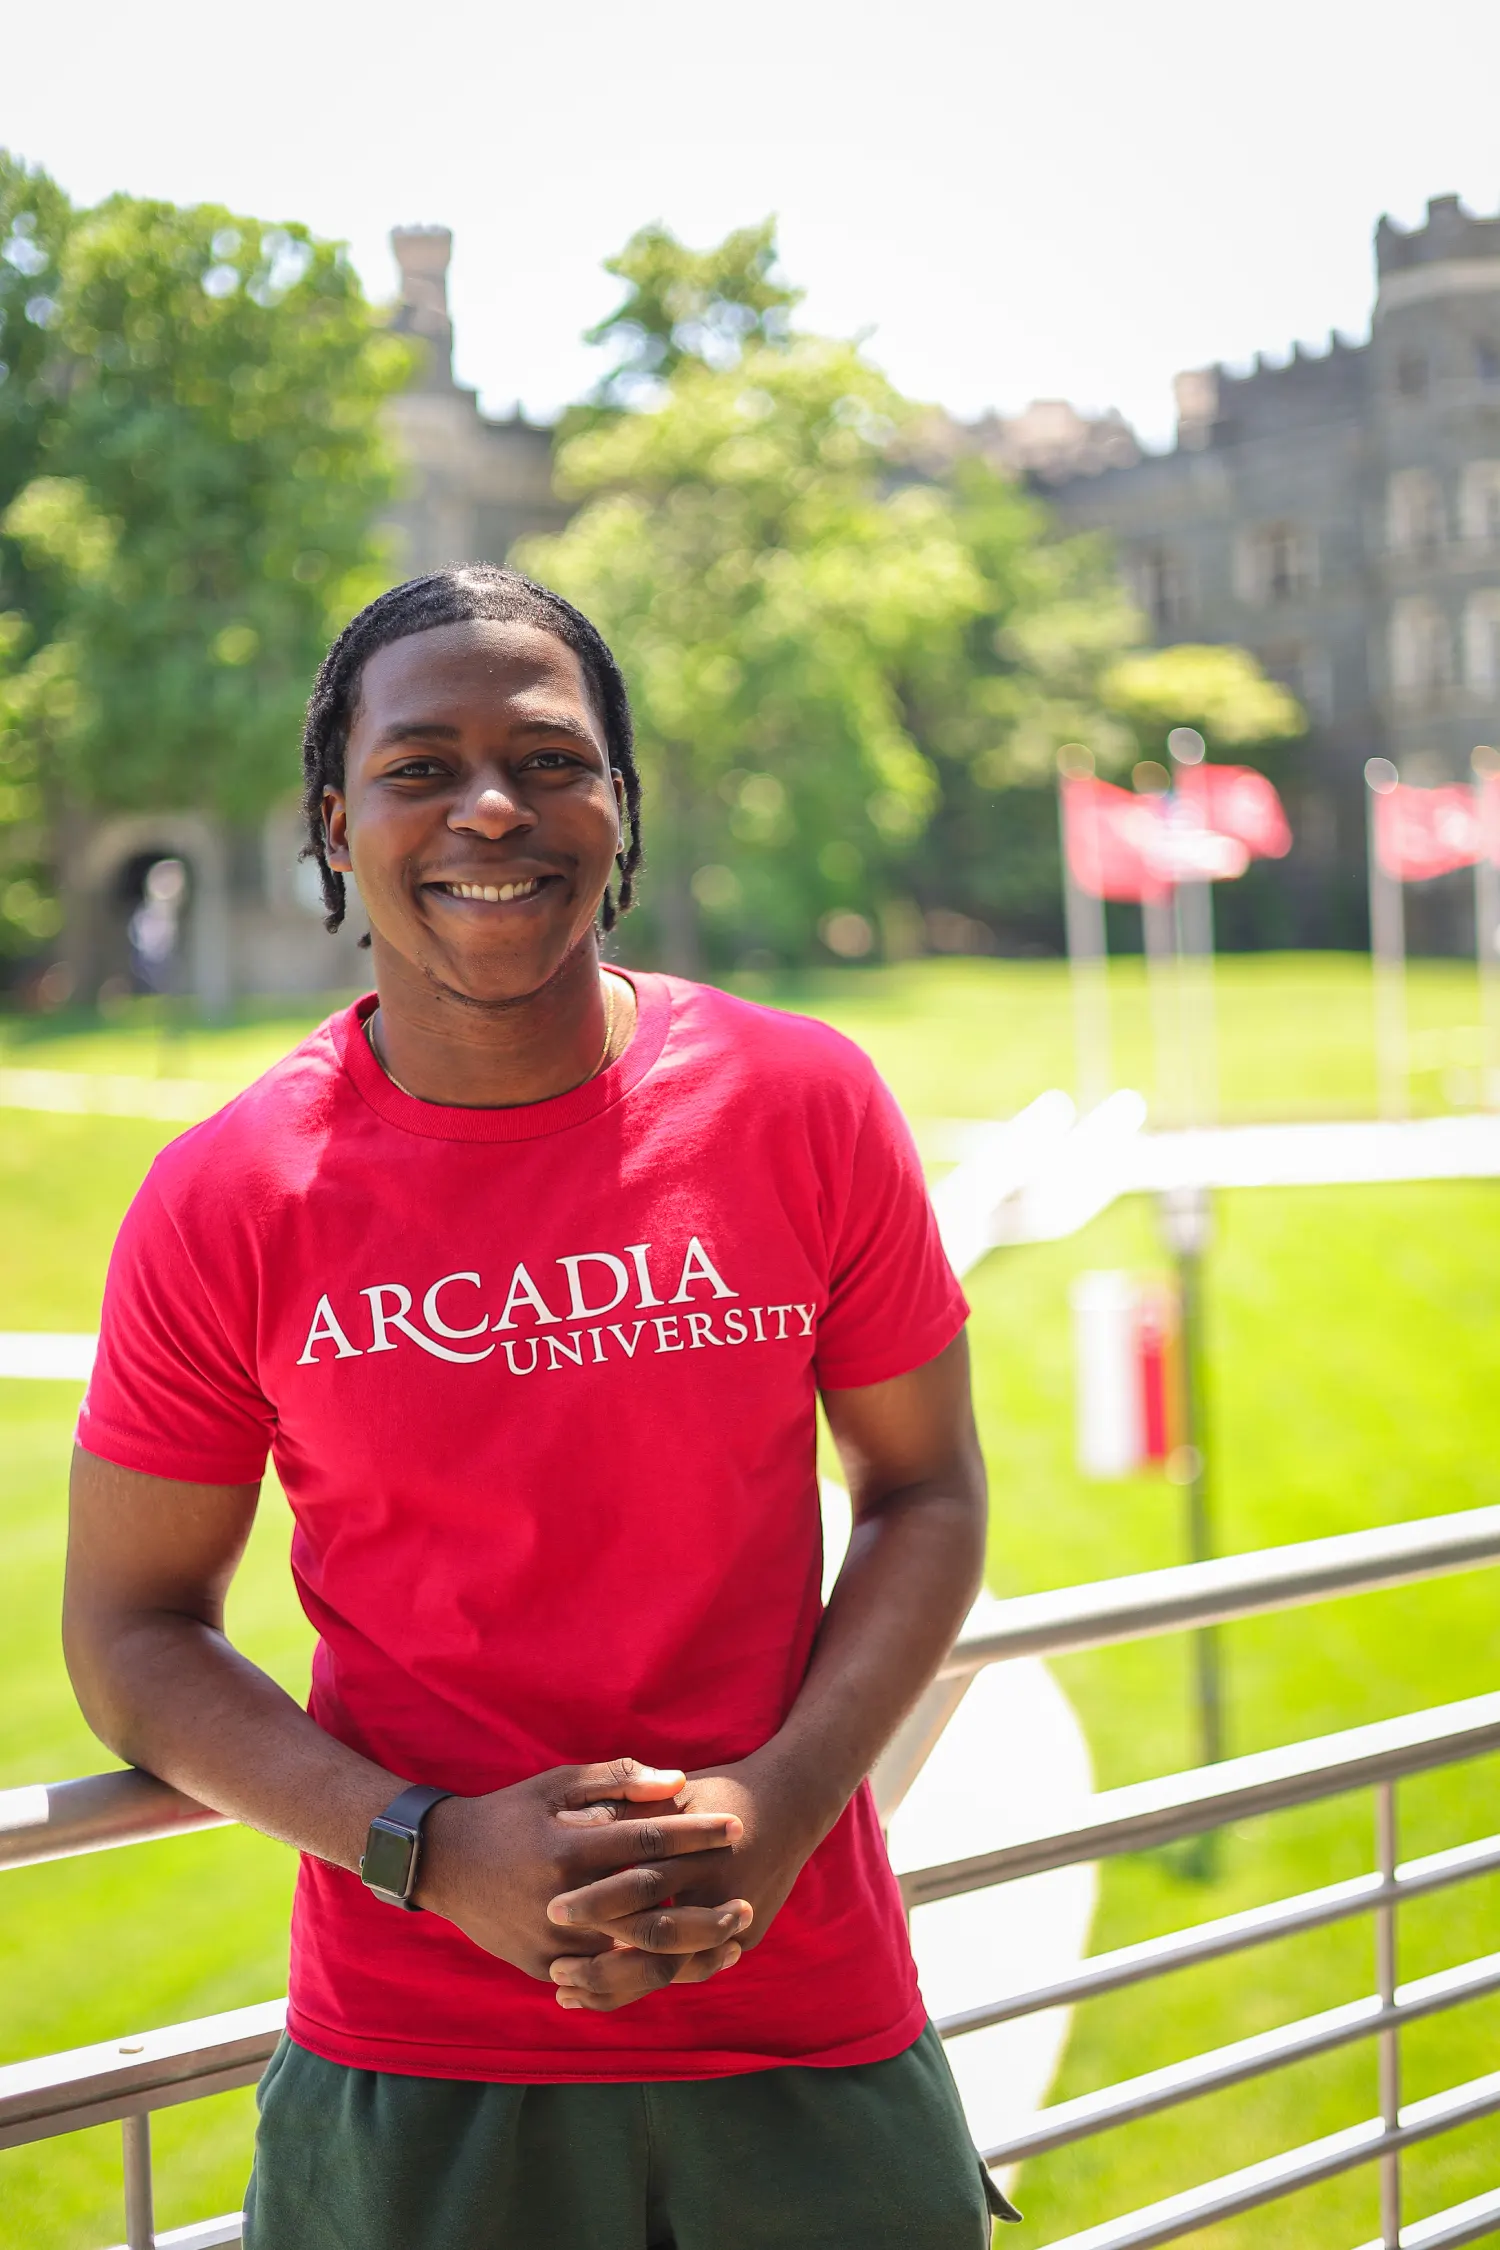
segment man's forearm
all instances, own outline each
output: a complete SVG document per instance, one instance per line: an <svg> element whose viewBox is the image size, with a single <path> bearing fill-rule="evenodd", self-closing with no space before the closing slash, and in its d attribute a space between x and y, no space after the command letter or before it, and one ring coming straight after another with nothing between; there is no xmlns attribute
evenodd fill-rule
<svg viewBox="0 0 1500 2250"><path fill-rule="evenodd" d="M774 1742L776 1756L787 1759L826 1806L826 1826L836 1818L947 1654L977 1591L983 1566L984 1516L982 1490L962 1482L957 1490L920 1485L890 1496L856 1524L845 1563L831 1596L801 1690Z"/></svg>
<svg viewBox="0 0 1500 2250"><path fill-rule="evenodd" d="M116 1753L230 1817L340 1867L356 1869L370 1822L413 1776L397 1776L332 1738L276 1683L236 1651L221 1633L197 1618L157 1613L91 1631L78 1619L69 1620L69 1659L80 1702L95 1731Z"/></svg>

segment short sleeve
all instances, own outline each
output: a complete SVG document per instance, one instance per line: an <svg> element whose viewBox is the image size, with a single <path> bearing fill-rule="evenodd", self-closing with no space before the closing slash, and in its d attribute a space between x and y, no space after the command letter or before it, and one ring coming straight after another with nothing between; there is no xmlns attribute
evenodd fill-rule
<svg viewBox="0 0 1500 2250"><path fill-rule="evenodd" d="M83 1450L140 1473L186 1482L237 1484L257 1481L264 1470L276 1417L250 1371L248 1350L231 1339L236 1327L252 1328L243 1304L217 1303L151 1175L138 1193L117 1236L106 1281L96 1362L80 1414L76 1439Z"/></svg>
<svg viewBox="0 0 1500 2250"><path fill-rule="evenodd" d="M957 1336L968 1315L968 1305L944 1253L918 1154L903 1116L884 1082L871 1071L870 1098L856 1139L848 1191L830 1262L828 1303L818 1327L816 1370L820 1389L858 1388L904 1375L935 1357Z"/></svg>

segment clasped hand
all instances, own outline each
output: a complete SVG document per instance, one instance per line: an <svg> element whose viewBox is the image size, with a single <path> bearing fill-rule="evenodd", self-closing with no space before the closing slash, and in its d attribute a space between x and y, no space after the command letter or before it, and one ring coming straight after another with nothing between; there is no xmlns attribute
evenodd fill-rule
<svg viewBox="0 0 1500 2250"><path fill-rule="evenodd" d="M768 1749L729 1766L681 1778L663 1829L673 1840L702 1820L722 1820L725 1839L714 1849L685 1848L650 1863L623 1865L551 1898L547 1918L575 1942L549 1966L562 2007L611 2011L668 1982L696 1982L730 1966L763 1937L828 1823L814 1815L775 1756ZM689 1951L707 1916L719 1917L716 1940L708 1951ZM727 1939L721 1917L739 1917Z"/></svg>
<svg viewBox="0 0 1500 2250"><path fill-rule="evenodd" d="M686 1808L680 1801L687 1777L624 1759L594 1766L558 1768L483 1796L445 1799L429 1817L416 1902L450 1920L484 1950L545 1981L563 1952L572 1957L619 1952L629 1971L611 1982L614 2006L670 1981L701 1981L739 1958L736 1938L752 1919L749 1904L722 1887L701 1902L676 1904L669 1913L627 1913L619 1929L569 1923L567 1937L548 1914L549 1900L586 1894L602 1878L637 1879L635 1906L645 1906L649 1891L638 1879L655 1870L663 1876L654 1898L674 1895L680 1869L698 1879L713 1862L725 1863L742 1836L741 1822L731 1807Z"/></svg>
<svg viewBox="0 0 1500 2250"><path fill-rule="evenodd" d="M611 2011L671 1982L699 1982L735 1964L744 1946L757 1942L784 1900L817 1835L800 1841L763 1755L693 1777L623 1759L595 1766L558 1768L482 1797L445 1799L430 1816L417 1902L450 1920L483 1949L554 1985L561 2007Z"/></svg>

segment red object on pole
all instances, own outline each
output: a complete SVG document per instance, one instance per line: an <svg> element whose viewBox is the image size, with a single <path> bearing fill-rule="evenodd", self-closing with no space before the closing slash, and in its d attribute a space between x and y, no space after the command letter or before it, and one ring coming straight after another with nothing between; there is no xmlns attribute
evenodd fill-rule
<svg viewBox="0 0 1500 2250"><path fill-rule="evenodd" d="M1372 797L1375 848L1382 871L1399 881L1420 881L1472 865L1485 853L1473 788L1463 783L1424 788L1399 783ZM1500 825L1500 816L1484 821L1487 830Z"/></svg>
<svg viewBox="0 0 1500 2250"><path fill-rule="evenodd" d="M1165 899L1170 886L1153 859L1163 819L1160 803L1089 776L1071 775L1061 780L1064 836L1069 870L1078 887L1092 897L1140 903Z"/></svg>
<svg viewBox="0 0 1500 2250"><path fill-rule="evenodd" d="M1176 789L1193 808L1202 826L1239 841L1251 857L1280 858L1288 852L1294 838L1279 796L1272 783L1256 769L1204 763L1182 766L1176 774Z"/></svg>
<svg viewBox="0 0 1500 2250"><path fill-rule="evenodd" d="M1168 1379L1169 1351L1174 1325L1172 1308L1163 1291L1148 1288L1142 1291L1136 1313L1137 1360L1141 1393L1143 1457L1147 1462L1164 1463L1172 1449L1172 1437Z"/></svg>

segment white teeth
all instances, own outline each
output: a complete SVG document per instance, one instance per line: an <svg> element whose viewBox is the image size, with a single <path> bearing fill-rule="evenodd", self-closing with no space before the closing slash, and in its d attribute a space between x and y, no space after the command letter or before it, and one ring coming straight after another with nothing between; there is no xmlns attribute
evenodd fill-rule
<svg viewBox="0 0 1500 2250"><path fill-rule="evenodd" d="M540 879L533 878L527 881L496 886L461 883L452 883L441 886L452 895L467 899L480 900L489 903L501 903L534 895L540 886Z"/></svg>

